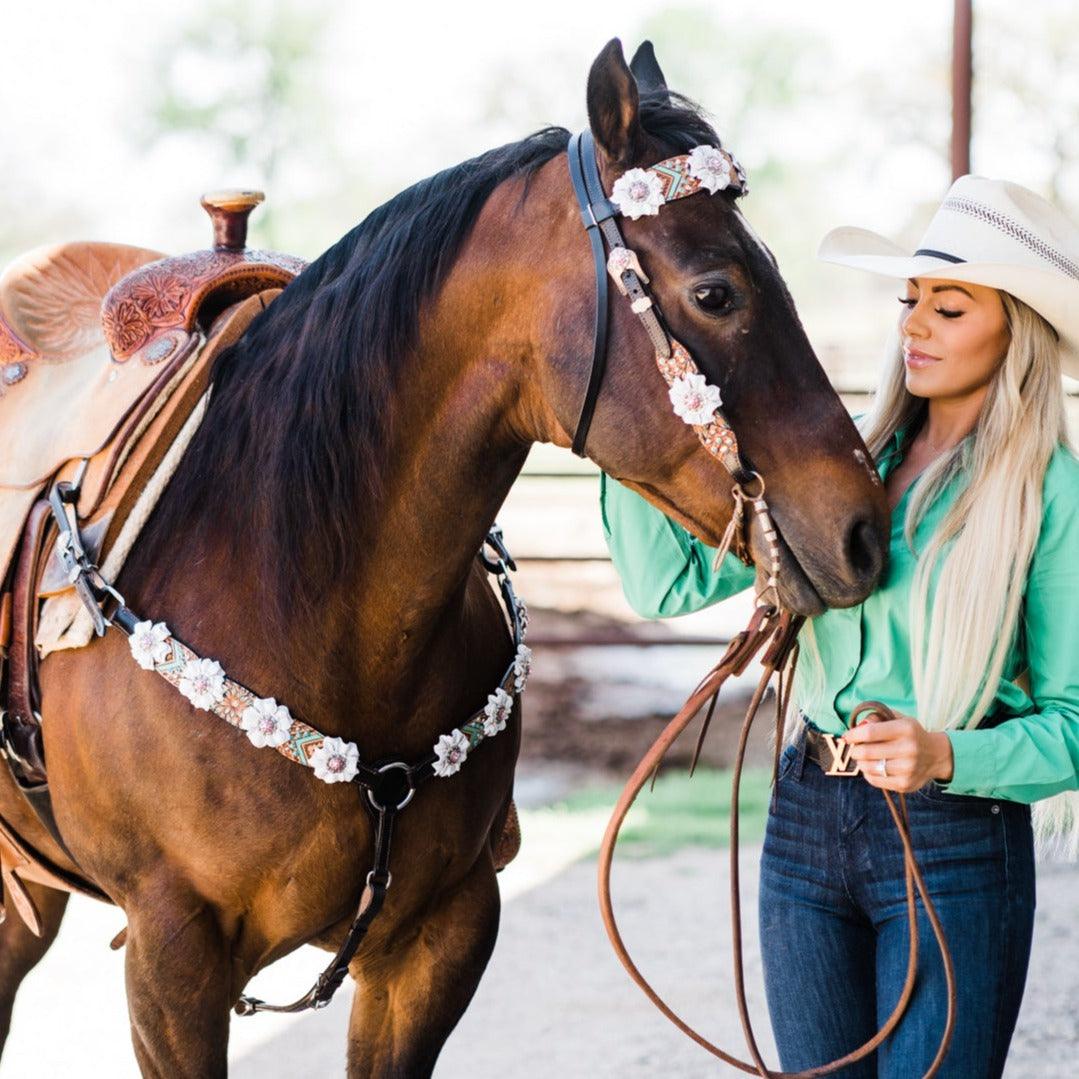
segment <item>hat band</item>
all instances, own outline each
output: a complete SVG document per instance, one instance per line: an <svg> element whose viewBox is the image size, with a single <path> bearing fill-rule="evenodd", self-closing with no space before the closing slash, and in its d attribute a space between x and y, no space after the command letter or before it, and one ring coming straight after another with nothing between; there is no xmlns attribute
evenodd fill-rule
<svg viewBox="0 0 1079 1079"><path fill-rule="evenodd" d="M920 248L914 252L914 256L928 256L938 258L953 263L963 263L968 260L937 250L924 248Z"/></svg>

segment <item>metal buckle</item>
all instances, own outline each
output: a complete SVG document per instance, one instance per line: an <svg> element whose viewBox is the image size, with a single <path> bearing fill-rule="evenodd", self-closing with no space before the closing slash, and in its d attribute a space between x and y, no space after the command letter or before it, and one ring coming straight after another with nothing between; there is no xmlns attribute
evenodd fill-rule
<svg viewBox="0 0 1079 1079"><path fill-rule="evenodd" d="M504 542L502 528L495 523L489 530L479 552L479 557L490 572L504 574L508 571L516 571L517 567ZM488 546L496 553L494 559L485 551Z"/></svg>
<svg viewBox="0 0 1079 1079"><path fill-rule="evenodd" d="M858 762L850 757L851 746L839 737L826 732L819 732L819 737L828 747L832 757L831 763L827 770L824 770L824 774L830 776L854 776L859 775Z"/></svg>

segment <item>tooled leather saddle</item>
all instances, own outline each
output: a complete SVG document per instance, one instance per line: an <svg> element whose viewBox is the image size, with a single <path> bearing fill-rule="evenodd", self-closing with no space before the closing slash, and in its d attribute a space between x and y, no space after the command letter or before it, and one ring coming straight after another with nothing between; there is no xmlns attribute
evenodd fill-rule
<svg viewBox="0 0 1079 1079"><path fill-rule="evenodd" d="M201 200L213 222L213 248L172 258L151 250L108 243L71 243L30 251L0 274L0 699L0 748L22 790L61 848L63 844L49 808L38 712L36 668L41 653L87 643L95 628L78 620L86 613L54 550L58 533L44 490L65 490L65 511L74 521L92 559L122 558L130 545L133 519L145 519L147 489L160 491L200 419L214 358L238 337L306 264L296 257L246 248L247 217L263 198L260 192L218 192ZM6 893L32 930L41 925L22 879L103 896L29 847L0 817L0 869Z"/></svg>

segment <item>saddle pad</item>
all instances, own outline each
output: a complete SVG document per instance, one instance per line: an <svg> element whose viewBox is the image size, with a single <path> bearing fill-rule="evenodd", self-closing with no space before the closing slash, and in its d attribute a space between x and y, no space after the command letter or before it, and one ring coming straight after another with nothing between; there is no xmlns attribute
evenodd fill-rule
<svg viewBox="0 0 1079 1079"><path fill-rule="evenodd" d="M144 490L140 494L116 541L102 564L102 573L108 581L116 580L135 541L156 505L201 423L209 395L207 391L190 415ZM40 659L55 651L85 647L94 637L94 628L89 613L73 590L69 589L43 600L35 642Z"/></svg>

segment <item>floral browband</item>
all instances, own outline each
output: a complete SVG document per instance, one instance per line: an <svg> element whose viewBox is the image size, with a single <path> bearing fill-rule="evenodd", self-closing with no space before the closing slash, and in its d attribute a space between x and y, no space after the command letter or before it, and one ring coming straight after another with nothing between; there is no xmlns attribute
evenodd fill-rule
<svg viewBox="0 0 1079 1079"><path fill-rule="evenodd" d="M623 216L635 220L642 216L657 214L661 205L696 193L702 189L712 193L730 188L740 196L749 193L746 174L736 158L724 148L701 144L689 153L673 156L647 168L630 168L614 184L610 200Z"/></svg>

